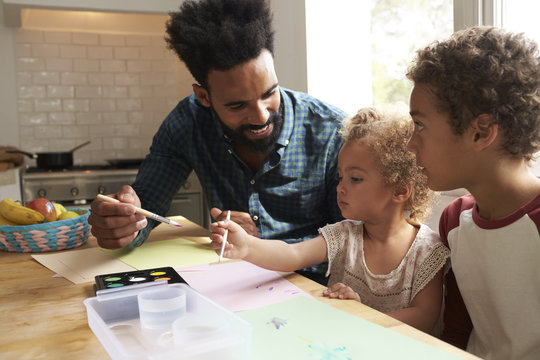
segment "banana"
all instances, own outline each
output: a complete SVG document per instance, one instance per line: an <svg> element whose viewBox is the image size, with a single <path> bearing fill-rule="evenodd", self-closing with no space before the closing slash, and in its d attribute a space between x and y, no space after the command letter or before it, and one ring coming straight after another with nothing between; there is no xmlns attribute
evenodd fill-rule
<svg viewBox="0 0 540 360"><path fill-rule="evenodd" d="M52 202L53 205L55 209L58 218L60 215L66 212L67 212L67 210L62 204L54 202Z"/></svg>
<svg viewBox="0 0 540 360"><path fill-rule="evenodd" d="M34 210L24 206L10 198L6 198L0 202L0 215L1 215L8 220L20 225L27 225L40 223L44 221L44 216L40 213Z"/></svg>
<svg viewBox="0 0 540 360"><path fill-rule="evenodd" d="M0 214L0 226L3 225L10 225L14 226L15 225L19 225L15 223L11 221L10 221L4 217Z"/></svg>

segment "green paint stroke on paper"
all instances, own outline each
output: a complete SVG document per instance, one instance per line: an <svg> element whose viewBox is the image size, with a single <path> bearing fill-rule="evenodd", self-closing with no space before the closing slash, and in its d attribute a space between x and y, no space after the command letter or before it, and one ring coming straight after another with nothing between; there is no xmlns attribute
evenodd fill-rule
<svg viewBox="0 0 540 360"><path fill-rule="evenodd" d="M428 359L446 360L461 359L457 355L446 352L353 315L347 313L314 299L303 296L259 308L236 313L254 325L251 352L251 358L259 360L294 359L389 359L411 360ZM279 331L275 328L279 323ZM281 323L286 318L286 324Z"/></svg>

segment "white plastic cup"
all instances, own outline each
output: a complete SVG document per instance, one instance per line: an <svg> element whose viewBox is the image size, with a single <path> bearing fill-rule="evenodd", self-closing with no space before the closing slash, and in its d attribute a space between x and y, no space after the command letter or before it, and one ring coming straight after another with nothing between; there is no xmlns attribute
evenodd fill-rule
<svg viewBox="0 0 540 360"><path fill-rule="evenodd" d="M142 292L138 295L138 301L140 321L142 329L170 329L173 322L184 315L186 311L186 292L182 289L170 287L169 288L156 290L149 290Z"/></svg>
<svg viewBox="0 0 540 360"><path fill-rule="evenodd" d="M180 318L173 322L172 327L173 338L176 345L192 345L198 343L203 343L206 341L219 339L224 337L227 335L228 325L225 320L217 316L213 316L206 314L193 314Z"/></svg>

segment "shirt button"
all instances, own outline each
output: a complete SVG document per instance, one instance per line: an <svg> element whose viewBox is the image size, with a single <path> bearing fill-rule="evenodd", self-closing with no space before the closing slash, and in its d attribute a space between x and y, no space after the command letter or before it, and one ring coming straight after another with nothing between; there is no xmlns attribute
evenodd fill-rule
<svg viewBox="0 0 540 360"><path fill-rule="evenodd" d="M288 145L289 144L289 140L286 140L285 143L285 145Z"/></svg>
<svg viewBox="0 0 540 360"><path fill-rule="evenodd" d="M251 180L250 183L252 185L256 184L255 183L255 180Z"/></svg>
<svg viewBox="0 0 540 360"><path fill-rule="evenodd" d="M255 221L256 221L260 218L256 215L255 215L251 218Z"/></svg>

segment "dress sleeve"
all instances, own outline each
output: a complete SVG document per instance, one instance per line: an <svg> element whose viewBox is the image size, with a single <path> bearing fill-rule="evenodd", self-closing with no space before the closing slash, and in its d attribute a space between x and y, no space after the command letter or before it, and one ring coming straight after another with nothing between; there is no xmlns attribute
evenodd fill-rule
<svg viewBox="0 0 540 360"><path fill-rule="evenodd" d="M434 246L424 260L419 266L414 277L413 286L411 294L411 300L426 286L441 269L443 269L443 277L449 268L449 262L450 252L448 248L440 242Z"/></svg>
<svg viewBox="0 0 540 360"><path fill-rule="evenodd" d="M319 229L319 233L322 235L325 240L327 245L328 263L328 269L325 276L329 276L331 272L335 258L339 258L339 255L342 251L344 243L344 237L346 232L345 225L344 221L329 225Z"/></svg>

